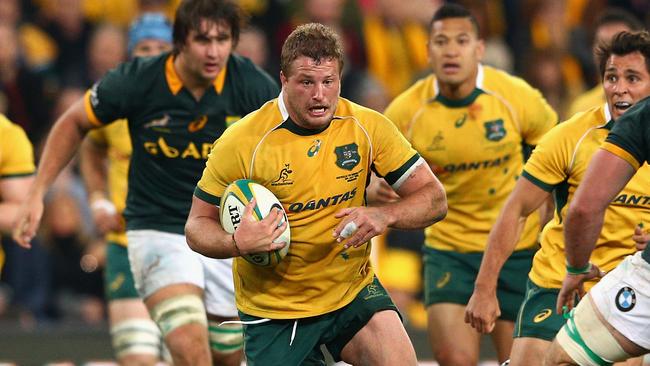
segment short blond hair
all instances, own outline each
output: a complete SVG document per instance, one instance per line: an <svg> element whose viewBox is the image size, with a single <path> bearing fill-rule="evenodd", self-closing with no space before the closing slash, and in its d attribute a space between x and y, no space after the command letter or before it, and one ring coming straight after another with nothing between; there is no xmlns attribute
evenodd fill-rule
<svg viewBox="0 0 650 366"><path fill-rule="evenodd" d="M297 27L286 39L282 48L280 67L284 75L289 76L291 63L301 56L305 56L314 60L318 63L324 60L337 60L339 65L339 74L342 70L344 65L343 47L339 36L330 28L319 23L308 23Z"/></svg>

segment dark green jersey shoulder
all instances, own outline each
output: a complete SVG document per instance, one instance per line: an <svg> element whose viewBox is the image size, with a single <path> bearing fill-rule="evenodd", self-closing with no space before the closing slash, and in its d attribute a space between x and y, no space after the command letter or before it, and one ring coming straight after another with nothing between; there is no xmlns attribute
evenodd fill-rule
<svg viewBox="0 0 650 366"><path fill-rule="evenodd" d="M173 66L173 55L164 54L159 57L135 60L125 63L110 72L92 88L87 97L91 108L90 117L104 124L122 118L128 119L133 150L129 174L129 189L125 214L128 229L153 229L182 234L191 203L194 188L200 177L212 144L228 126L279 94L279 88L272 78L247 59L233 54L215 81L198 100L184 87Z"/></svg>

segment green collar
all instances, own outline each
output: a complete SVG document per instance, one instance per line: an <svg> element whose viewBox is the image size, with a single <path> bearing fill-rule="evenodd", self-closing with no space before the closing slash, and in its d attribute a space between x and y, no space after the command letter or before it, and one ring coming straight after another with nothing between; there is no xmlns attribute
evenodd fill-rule
<svg viewBox="0 0 650 366"><path fill-rule="evenodd" d="M284 128L295 134L302 136L309 136L316 135L324 131L331 125L331 120L328 125L320 129L310 129L302 127L298 125L289 117L277 128ZM332 120L340 118L335 116Z"/></svg>
<svg viewBox="0 0 650 366"><path fill-rule="evenodd" d="M611 119L603 126L601 127L607 129L609 132L613 128L615 121L612 119Z"/></svg>
<svg viewBox="0 0 650 366"><path fill-rule="evenodd" d="M443 96L439 92L435 99L435 100L448 107L452 108L456 108L465 107L471 105L476 99L480 95L484 93L481 89L475 88L468 96L461 99L450 99Z"/></svg>

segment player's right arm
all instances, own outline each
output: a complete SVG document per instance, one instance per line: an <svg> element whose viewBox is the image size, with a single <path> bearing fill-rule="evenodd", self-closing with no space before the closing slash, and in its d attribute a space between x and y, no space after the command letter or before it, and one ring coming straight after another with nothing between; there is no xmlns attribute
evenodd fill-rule
<svg viewBox="0 0 650 366"><path fill-rule="evenodd" d="M185 228L186 239L190 248L194 251L212 258L229 258L251 253L270 251L283 248L286 243L274 243L273 241L282 234L286 227L287 223L280 223L284 215L281 210L274 210L261 221L256 221L253 217L252 213L255 206L255 200L251 201L244 210L242 221L233 234L227 233L221 226L219 216L219 207L204 200L194 195L191 208Z"/></svg>
<svg viewBox="0 0 650 366"><path fill-rule="evenodd" d="M634 166L623 158L607 150L599 150L594 155L568 209L565 220L564 231L566 262L568 268L585 269L579 273L567 273L557 299L556 310L558 314L562 314L565 304L570 311L574 306L576 294L580 299L584 294L583 282L596 277L601 277L605 274L595 265L590 265L589 260L602 228L606 209L619 192L623 189L638 169L638 165Z"/></svg>
<svg viewBox="0 0 650 366"><path fill-rule="evenodd" d="M120 218L114 204L107 198L107 184L108 176L106 160L107 160L108 148L101 129L90 132L81 145L79 153L79 165L81 174L87 190L91 210L94 222L100 233L105 234L112 230L122 230Z"/></svg>
<svg viewBox="0 0 650 366"><path fill-rule="evenodd" d="M501 315L496 293L499 274L504 264L515 248L528 216L541 206L550 197L550 193L542 189L523 176L517 182L513 191L504 205L496 222L489 235L487 245L475 284L475 288L466 308L465 321L481 333L489 333L494 329L496 319Z"/></svg>
<svg viewBox="0 0 650 366"><path fill-rule="evenodd" d="M20 209L17 217L13 235L14 240L22 247L30 248L30 242L35 235L43 212L43 199L47 190L64 167L68 164L88 130L95 126L87 116L82 98L71 106L54 124L48 136L34 182L29 190L29 196Z"/></svg>
<svg viewBox="0 0 650 366"><path fill-rule="evenodd" d="M125 63L107 73L86 95L75 103L56 121L47 138L34 183L31 187L29 197L25 202L19 213L13 233L14 240L20 245L26 248L30 247L29 243L36 233L43 211L43 198L47 190L61 171L69 162L89 130L100 126L104 123L127 117L132 107L132 103L139 101L141 96L133 93L138 81L139 66L142 60L138 59L131 62Z"/></svg>
<svg viewBox="0 0 650 366"><path fill-rule="evenodd" d="M204 170L195 190L190 211L185 227L186 240L190 248L196 252L212 258L229 258L251 253L270 251L282 248L285 244L272 242L286 229L286 224L278 226L283 216L282 211L274 210L261 221L256 221L253 217L253 210L255 206L255 199L245 206L241 222L233 234L227 233L221 225L219 207L220 199L229 184L238 179L246 177L246 167L240 163L249 160L240 156L246 153L248 144L242 141L241 135L251 138L243 125L244 121L240 121L226 130L222 136L214 143ZM222 159L227 155L231 159Z"/></svg>

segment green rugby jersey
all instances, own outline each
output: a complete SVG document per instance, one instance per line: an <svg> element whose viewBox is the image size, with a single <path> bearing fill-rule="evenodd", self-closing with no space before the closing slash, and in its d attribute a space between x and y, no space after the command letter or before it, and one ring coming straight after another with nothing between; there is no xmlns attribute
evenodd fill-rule
<svg viewBox="0 0 650 366"><path fill-rule="evenodd" d="M167 53L153 58L139 58L123 64L111 71L87 92L85 98L86 112L90 120L99 125L123 118L128 119L133 151L129 171L127 204L124 214L127 221L127 230L151 229L182 234L191 203L194 188L200 177L213 142L221 135L228 125L260 107L266 101L276 97L280 93L277 84L264 72L247 59L236 55L231 55L227 64L215 80L214 85L197 101L183 85L173 66L173 55Z"/></svg>
<svg viewBox="0 0 650 366"><path fill-rule="evenodd" d="M603 144L602 148L620 157L630 163L636 171L646 162L650 161L650 125L648 122L650 119L650 97L647 97L640 101L620 117ZM650 245L647 246L642 255L645 260L650 263Z"/></svg>

